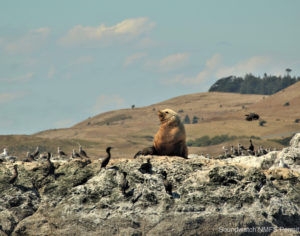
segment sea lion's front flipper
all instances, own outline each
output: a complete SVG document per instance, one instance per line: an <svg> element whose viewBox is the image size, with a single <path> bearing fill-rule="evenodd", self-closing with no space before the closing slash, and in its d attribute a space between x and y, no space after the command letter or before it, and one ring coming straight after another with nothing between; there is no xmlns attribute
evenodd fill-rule
<svg viewBox="0 0 300 236"><path fill-rule="evenodd" d="M153 147L155 146L151 146L151 147L144 148L143 150L137 152L134 156L134 158L136 158L141 155L156 155L157 153L155 148Z"/></svg>

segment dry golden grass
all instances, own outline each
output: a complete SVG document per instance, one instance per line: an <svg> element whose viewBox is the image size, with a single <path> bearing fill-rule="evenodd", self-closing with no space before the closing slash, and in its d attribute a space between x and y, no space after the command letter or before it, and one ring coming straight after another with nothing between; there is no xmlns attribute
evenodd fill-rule
<svg viewBox="0 0 300 236"><path fill-rule="evenodd" d="M300 131L300 124L294 122L300 115L300 82L299 82L271 96L261 95L246 95L231 93L220 93L216 92L208 93L197 93L173 98L160 103L145 107L130 109L124 109L103 113L85 120L70 128L44 131L31 136L22 137L15 143L3 143L0 138L0 146L4 145L13 147L20 144L25 145L29 144L25 141L32 138L32 146L36 146L40 141L47 144L51 140L51 147L59 144L64 147L69 151L78 147L74 140L83 140L88 143L86 149L91 156L97 159L106 155L105 150L106 146L113 146L113 156L119 158L123 157L128 158L133 156L137 151L146 146L150 146L152 143L151 137L153 137L159 128L159 121L157 115L158 110L166 108L170 108L178 112L182 119L188 115L192 121L194 115L200 118L198 124L193 124L185 125L187 133L187 140L198 138L205 135L212 137L218 135L226 134L230 136L256 136L262 139L255 141L258 145L282 147L283 146L267 140L268 137L277 138L291 135L292 132ZM189 147L189 153L209 153L215 155L221 152L222 145L231 145L231 143L225 143L220 145L205 147ZM255 112L259 114L263 120L267 121L264 127L259 126L259 121L245 122L245 114L250 112ZM234 146L239 142L246 146L250 144L248 139L242 139L233 141ZM283 105L287 102L291 103L288 107Z"/></svg>

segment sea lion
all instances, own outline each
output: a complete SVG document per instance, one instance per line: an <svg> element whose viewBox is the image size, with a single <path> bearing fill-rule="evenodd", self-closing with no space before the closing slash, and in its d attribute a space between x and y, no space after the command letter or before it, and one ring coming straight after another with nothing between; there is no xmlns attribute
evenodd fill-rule
<svg viewBox="0 0 300 236"><path fill-rule="evenodd" d="M137 152L134 158L140 155L157 155L178 156L187 158L188 154L186 143L186 135L184 126L180 119L180 118L176 112L170 109L166 109L158 111L158 116L161 122L160 127L154 138L154 142L152 147L145 148L141 151Z"/></svg>

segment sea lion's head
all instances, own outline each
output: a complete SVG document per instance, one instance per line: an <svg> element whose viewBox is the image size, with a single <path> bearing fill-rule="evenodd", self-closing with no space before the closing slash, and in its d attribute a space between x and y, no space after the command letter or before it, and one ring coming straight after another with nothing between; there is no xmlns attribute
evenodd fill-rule
<svg viewBox="0 0 300 236"><path fill-rule="evenodd" d="M163 123L168 122L179 121L179 119L178 114L174 111L170 109L166 109L162 110L159 110L158 112L158 116L162 124Z"/></svg>

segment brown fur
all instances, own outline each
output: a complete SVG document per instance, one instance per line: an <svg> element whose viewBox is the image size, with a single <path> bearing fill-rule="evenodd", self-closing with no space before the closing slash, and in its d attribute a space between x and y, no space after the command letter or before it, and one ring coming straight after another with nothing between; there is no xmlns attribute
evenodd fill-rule
<svg viewBox="0 0 300 236"><path fill-rule="evenodd" d="M184 126L181 121L177 113L170 109L164 109L166 110L158 111L158 115L161 122L160 128L156 134L154 138L154 142L153 146L144 149L136 154L135 157L139 155L157 155L178 156L187 158L188 152L186 144L186 135Z"/></svg>

